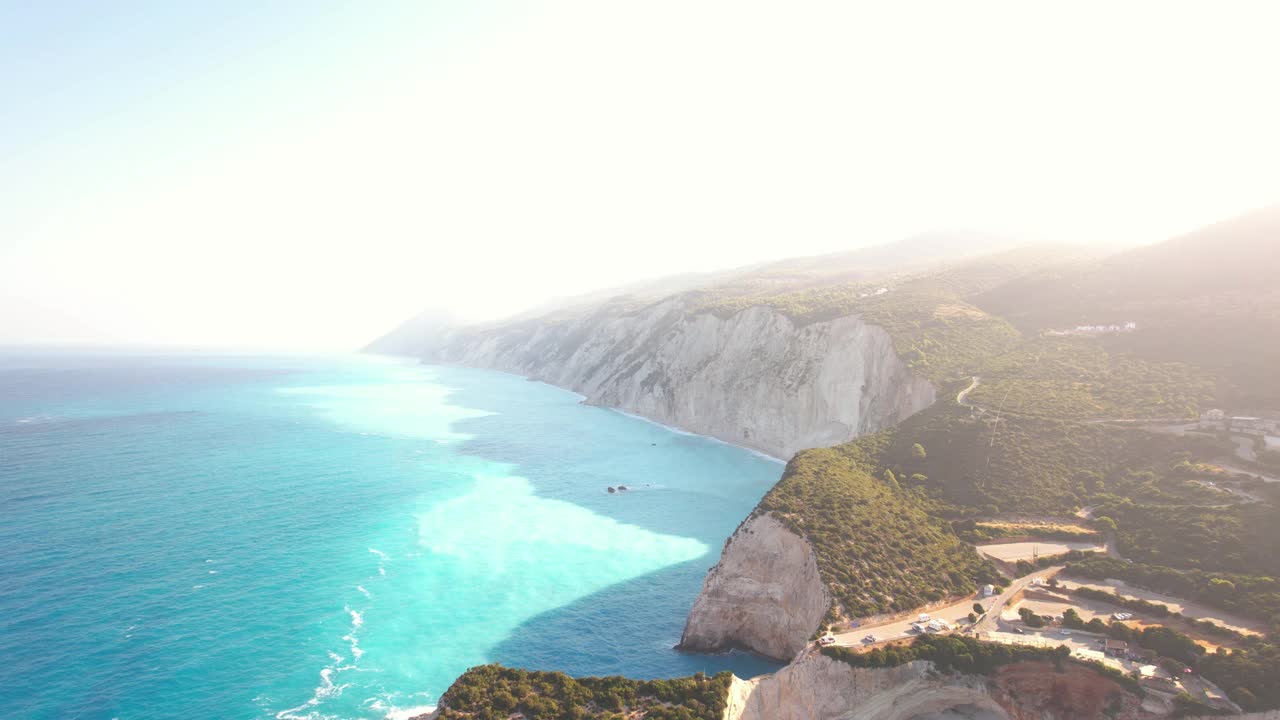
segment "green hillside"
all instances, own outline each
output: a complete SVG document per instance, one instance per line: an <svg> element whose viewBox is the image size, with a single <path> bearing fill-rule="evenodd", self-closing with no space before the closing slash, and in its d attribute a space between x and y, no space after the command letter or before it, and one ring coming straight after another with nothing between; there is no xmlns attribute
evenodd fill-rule
<svg viewBox="0 0 1280 720"><path fill-rule="evenodd" d="M617 676L573 678L563 673L529 671L493 665L472 667L454 682L441 698L438 720L507 720L517 714L530 720L546 719L583 720L721 720L733 675L726 672L709 677L699 673L691 677L665 680L639 681Z"/></svg>
<svg viewBox="0 0 1280 720"><path fill-rule="evenodd" d="M1274 372L1280 361L1280 206L1274 206L1164 242L1095 261L1074 263L1040 270L974 297L975 304L1010 321L1029 334L1084 325L1136 322L1138 330L1102 338L1107 350L1197 366L1221 379L1217 400L1231 406L1280 408L1280 373Z"/></svg>
<svg viewBox="0 0 1280 720"><path fill-rule="evenodd" d="M834 448L802 451L792 459L779 483L762 499L757 511L774 513L790 529L808 539L815 551L820 574L839 606L836 613L851 618L886 612L907 610L948 597L971 594L982 584L1000 581L994 567L978 555L972 546L959 541L947 523L931 516L920 507L917 498L901 489L894 480L872 478L858 461Z"/></svg>
<svg viewBox="0 0 1280 720"><path fill-rule="evenodd" d="M1171 476L1173 465L1190 458L1208 458L1224 453L1222 442L1206 437L1192 438L1158 434L1100 424L1027 416L995 416L945 401L885 431L859 438L839 449L861 459L868 472L878 476L890 469L907 488L917 488L945 503L948 514L965 515L1005 513L1067 515L1125 482L1131 472L1154 471L1167 481L1164 485L1174 498L1206 491L1199 485ZM926 453L922 459L914 449L917 445Z"/></svg>

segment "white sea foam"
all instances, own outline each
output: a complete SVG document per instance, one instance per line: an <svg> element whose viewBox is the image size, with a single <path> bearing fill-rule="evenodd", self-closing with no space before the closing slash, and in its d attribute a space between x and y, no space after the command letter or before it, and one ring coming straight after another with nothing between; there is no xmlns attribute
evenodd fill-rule
<svg viewBox="0 0 1280 720"><path fill-rule="evenodd" d="M361 613L348 607L343 607L351 616L352 625L350 632L341 638L350 644L350 651L352 655L354 663L358 663L365 654L365 651L359 647L359 642L356 636L357 631L363 626L364 621Z"/></svg>
<svg viewBox="0 0 1280 720"><path fill-rule="evenodd" d="M314 689L313 696L306 702L301 705L278 712L275 716L278 720L318 720L325 717L308 708L315 708L328 698L340 696L351 684L337 684L334 680L334 674L355 667L342 665L342 657L330 651L329 656L333 664L323 667L320 672L321 684ZM305 714L297 714L306 710Z"/></svg>
<svg viewBox="0 0 1280 720"><path fill-rule="evenodd" d="M357 585L355 588L367 598L372 599L372 594L365 588L361 585Z"/></svg>
<svg viewBox="0 0 1280 720"><path fill-rule="evenodd" d="M424 706L410 707L401 709L393 707L385 716L385 720L407 720L414 717L432 712L437 708L435 706L423 705Z"/></svg>
<svg viewBox="0 0 1280 720"><path fill-rule="evenodd" d="M385 560L389 559L388 555L382 551L374 548L368 548L369 552L379 557L380 559Z"/></svg>

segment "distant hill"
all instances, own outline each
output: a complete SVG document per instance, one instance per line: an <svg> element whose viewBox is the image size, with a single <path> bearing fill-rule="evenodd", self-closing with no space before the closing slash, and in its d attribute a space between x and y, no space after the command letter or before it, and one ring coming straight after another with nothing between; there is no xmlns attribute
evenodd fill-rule
<svg viewBox="0 0 1280 720"><path fill-rule="evenodd" d="M670 297L687 294L714 297L738 297L768 295L894 276L1023 246L1027 240L1013 236L958 230L928 232L897 241L828 254L771 261L717 271L679 274L648 279L565 297L554 298L507 317L468 326L473 329L502 327L596 311L605 305L620 313ZM421 335L435 333L446 327L459 327L458 319L438 309L424 311L368 345L364 351L389 354L422 355L426 346Z"/></svg>
<svg viewBox="0 0 1280 720"><path fill-rule="evenodd" d="M422 312L398 326L390 332L378 338L363 348L363 352L387 355L394 355L420 357L426 353L441 333L458 324L455 316L450 312L439 309L430 309Z"/></svg>
<svg viewBox="0 0 1280 720"><path fill-rule="evenodd" d="M1220 377L1219 401L1238 407L1280 407L1280 282L1280 206L1273 206L1160 243L1124 252L1102 260L1074 263L1034 273L976 296L971 300L982 309L1008 319L1027 334L1086 325L1137 323L1136 331L1103 336L1106 348L1155 360L1185 362L1202 368Z"/></svg>

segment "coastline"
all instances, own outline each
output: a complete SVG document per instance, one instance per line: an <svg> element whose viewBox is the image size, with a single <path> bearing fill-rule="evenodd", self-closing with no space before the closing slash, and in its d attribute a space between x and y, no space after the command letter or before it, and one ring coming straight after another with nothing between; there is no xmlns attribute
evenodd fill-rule
<svg viewBox="0 0 1280 720"><path fill-rule="evenodd" d="M713 436L696 433L674 426L634 413L608 406L593 406L598 407L657 426L674 433L687 436L701 438L748 452L763 459L785 466L788 461L754 448L730 442ZM544 383L558 388L559 386Z"/></svg>
<svg viewBox="0 0 1280 720"><path fill-rule="evenodd" d="M415 360L418 365L429 367L434 366L484 370L520 378L526 381L545 385L575 396L580 404L598 407L655 425L669 431L682 435L701 438L746 451L763 459L785 466L788 460L775 456L756 448L729 441L710 435L695 432L616 407L605 405L595 405L584 395L572 389L534 377L504 370L455 363L433 362L412 356L361 352L364 355Z"/></svg>

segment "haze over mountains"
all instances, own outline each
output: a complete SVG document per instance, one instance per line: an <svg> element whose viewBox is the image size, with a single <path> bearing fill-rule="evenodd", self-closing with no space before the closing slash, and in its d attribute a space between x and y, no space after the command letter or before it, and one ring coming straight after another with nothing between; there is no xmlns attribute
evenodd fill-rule
<svg viewBox="0 0 1280 720"><path fill-rule="evenodd" d="M590 404L612 407L789 460L783 476L730 538L688 616L680 647L692 651L750 650L791 664L777 675L727 691L733 718L835 718L891 703L909 686L921 689L911 698L941 711L961 704L992 708L993 717L1100 717L1098 707L1074 699L1097 693L1114 718L1132 719L1280 708L1280 570L1274 509L1280 504L1280 452L1269 450L1280 418L1280 296L1280 208L1269 207L1153 245L1111 252L972 233L932 233L877 247L650 282L569 299L556 308L483 325L403 327L369 346L376 352L404 346L427 362L498 369L574 390ZM1144 612L1139 626L1094 617L1090 632L1136 646L1128 665L1100 659L1086 642L1030 633L1008 615L1032 580L1114 583L1213 608L1171 623L1168 609L1109 594L1106 601ZM1106 673L1131 673L1148 654L1156 667L1192 667L1201 679L1151 685L1191 697L1149 709L1135 700L1147 687L1114 685ZM975 614L907 641L879 626L947 603ZM491 707L472 702L507 671L487 666L461 677L441 716ZM1070 658L1081 688L1066 694L1027 684L1003 694L1007 677L1042 678L1049 658ZM987 555L1006 535L1033 549L1056 537L1092 540L1054 555ZM700 679L685 687L697 717L721 717ZM943 677L917 685L920 659L931 662ZM1060 593L1048 598L1060 612L1081 600ZM1209 617L1223 611L1240 615L1234 630ZM837 647L815 648L811 641L825 631ZM531 696L527 710L559 693ZM971 683L960 695L947 682Z"/></svg>

